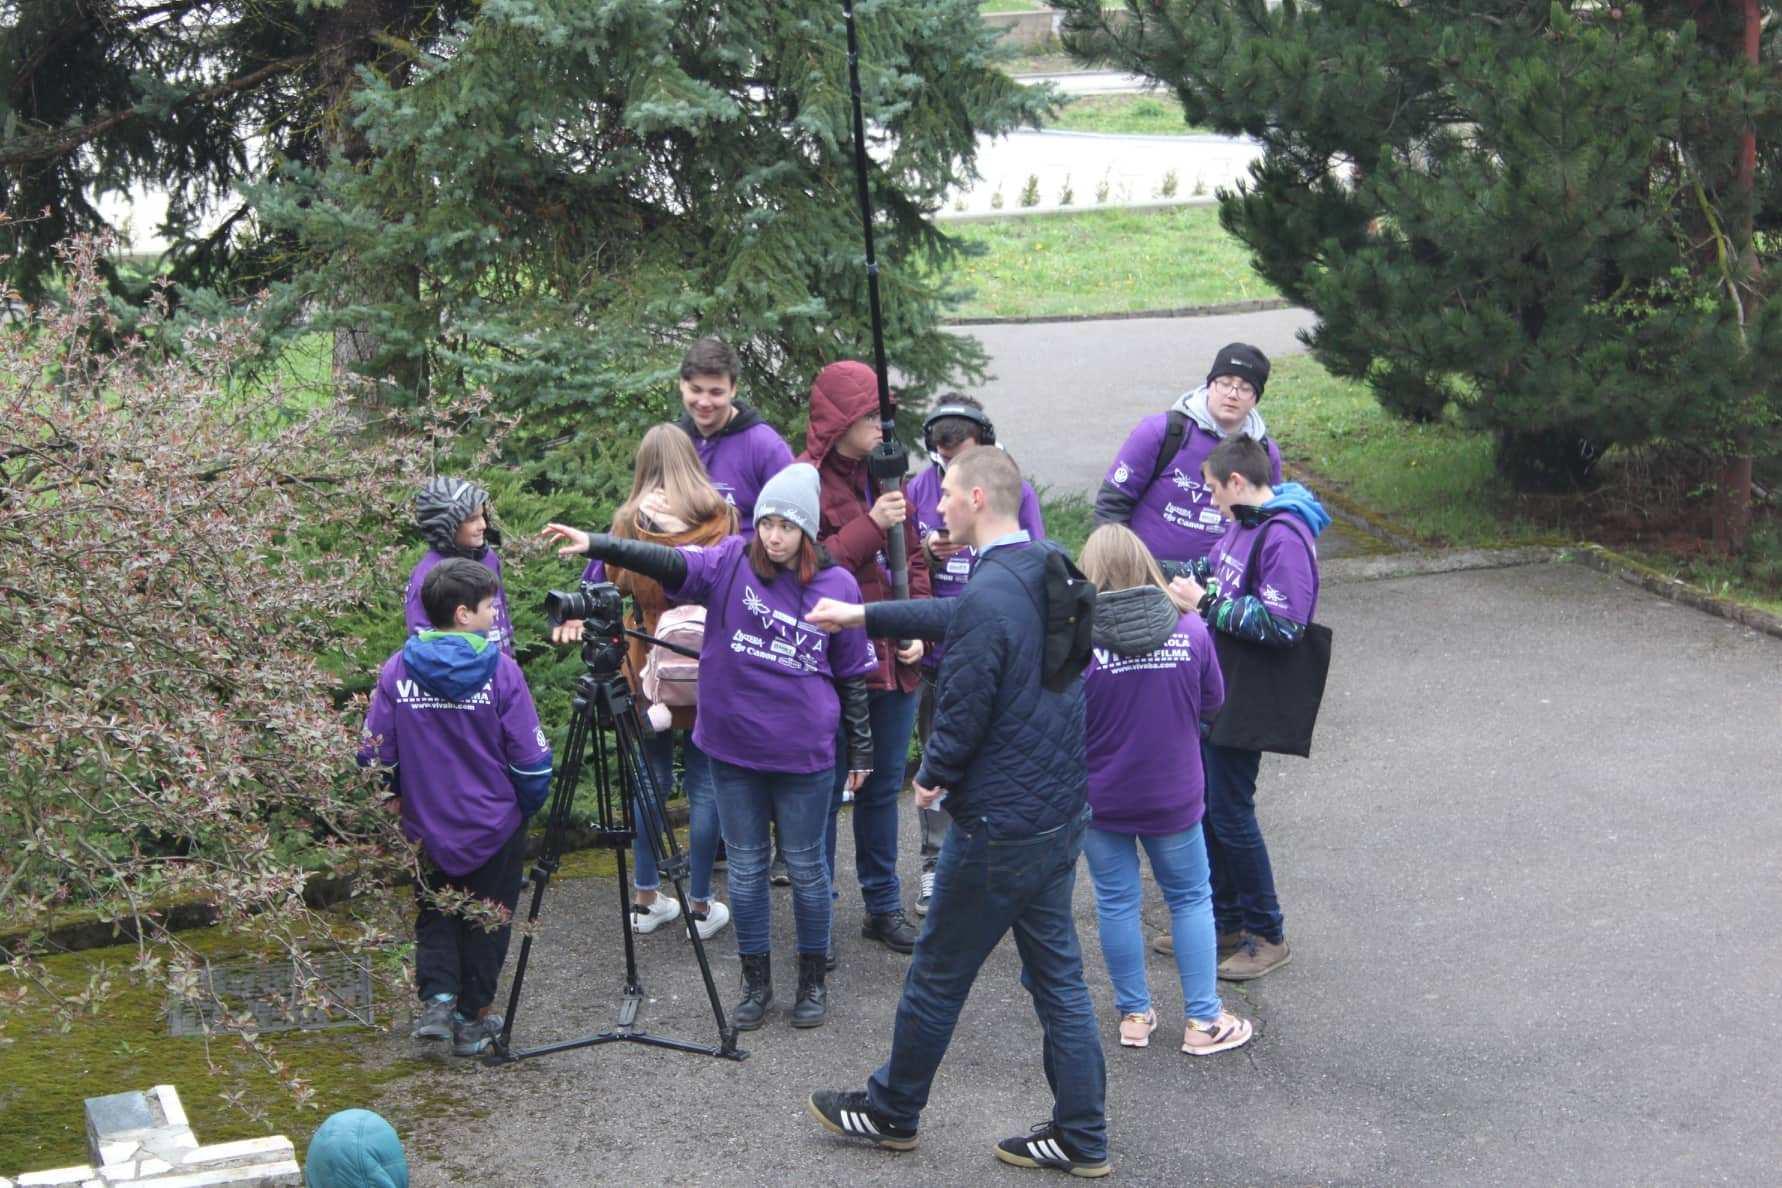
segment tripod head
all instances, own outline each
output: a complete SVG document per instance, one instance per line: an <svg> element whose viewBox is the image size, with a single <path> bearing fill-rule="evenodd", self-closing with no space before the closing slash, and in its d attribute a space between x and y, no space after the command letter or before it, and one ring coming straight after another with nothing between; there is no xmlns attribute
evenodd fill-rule
<svg viewBox="0 0 1782 1188"><path fill-rule="evenodd" d="M661 640L640 630L625 626L623 594L612 582L584 582L576 592L552 591L547 593L544 608L547 619L554 627L568 620L581 620L583 624L582 658L592 678L603 681L619 676L626 657L625 640L628 636L697 660L698 651Z"/></svg>

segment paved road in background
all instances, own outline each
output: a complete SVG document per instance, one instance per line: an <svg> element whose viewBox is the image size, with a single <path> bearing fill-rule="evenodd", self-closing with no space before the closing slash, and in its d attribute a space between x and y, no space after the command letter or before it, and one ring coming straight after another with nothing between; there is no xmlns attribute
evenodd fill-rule
<svg viewBox="0 0 1782 1188"><path fill-rule="evenodd" d="M1124 1184L1766 1184L1782 1164L1782 952L1775 940L1782 824L1775 764L1782 642L1669 603L1583 567L1547 565L1325 586L1320 616L1334 628L1337 652L1313 758L1266 760L1260 792L1295 955L1291 965L1230 999L1262 1024L1248 1048L1200 1060L1178 1055L1166 1026L1146 1051L1120 1050L1086 879L1078 879L1077 915L1106 1044L1115 1181ZM990 1144L1046 1116L1038 1030L1007 942L994 953L968 1003L913 1153L893 1156L825 1135L802 1111L810 1088L858 1086L885 1051L905 960L859 940L859 893L845 876L839 918L842 961L828 1027L796 1033L784 1021L791 987L789 893L775 891L778 1006L741 1066L625 1045L562 1054L507 1070L455 1065L428 1091L450 1109L409 1137L417 1185L732 1184L1027 1185L1065 1181L997 1165ZM606 1027L618 992L620 948L611 882L564 879L550 892L521 1037L531 1041ZM697 1040L712 1034L685 939L658 933L641 941L652 1029ZM1171 965L1149 958L1160 1014L1178 1019L1182 1003ZM711 946L727 1002L738 979L730 933ZM906 811L902 873L914 884L916 839Z"/></svg>
<svg viewBox="0 0 1782 1188"><path fill-rule="evenodd" d="M1166 410L1178 395L1201 382L1218 348L1235 340L1253 343L1273 359L1305 350L1295 334L1314 325L1314 314L1297 308L1227 316L971 326L956 330L981 342L991 358L992 381L977 390L993 413L1001 439L1033 479L1062 491L1094 492L1122 441L1141 417ZM1266 390L1260 407L1266 421L1271 397Z"/></svg>

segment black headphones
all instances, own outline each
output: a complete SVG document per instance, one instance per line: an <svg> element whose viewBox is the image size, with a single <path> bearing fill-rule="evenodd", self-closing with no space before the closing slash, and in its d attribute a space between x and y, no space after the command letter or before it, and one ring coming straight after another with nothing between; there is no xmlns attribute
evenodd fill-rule
<svg viewBox="0 0 1782 1188"><path fill-rule="evenodd" d="M923 423L923 445L928 454L934 455L937 449L933 436L933 425L942 418L962 418L975 424L978 428L978 441L980 445L991 446L996 444L994 427L987 415L980 409L969 405L957 404L943 404L928 414Z"/></svg>

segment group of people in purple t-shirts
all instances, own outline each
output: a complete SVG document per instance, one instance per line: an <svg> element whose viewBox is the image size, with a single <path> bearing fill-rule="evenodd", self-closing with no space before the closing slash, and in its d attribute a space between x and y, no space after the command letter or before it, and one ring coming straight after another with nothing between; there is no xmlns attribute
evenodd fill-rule
<svg viewBox="0 0 1782 1188"><path fill-rule="evenodd" d="M898 871L899 811L912 735L927 742L944 658L938 643L869 638L864 627L812 622L816 604L877 604L890 598L889 528L903 524L911 598L958 599L981 566L971 542L951 539L942 479L963 453L1000 447L983 404L962 394L943 396L923 422L932 467L875 496L864 461L880 440L876 375L852 360L826 366L813 381L804 451L796 457L777 431L737 397L738 357L708 337L693 344L679 370L683 417L649 430L638 450L632 490L604 534L553 522L542 531L566 555L587 555L586 579L618 583L646 633L673 607L704 607L696 706L656 707L647 757L664 789L678 783L689 805L689 924L708 939L733 923L743 972L737 1027L761 1028L774 1002L770 936L773 884L790 884L798 969L790 1024L822 1025L835 961L836 826L848 801L865 938L907 954L935 927L909 921ZM1097 589L1092 655L1081 679L1088 863L1123 1046L1146 1047L1159 1022L1145 974L1138 850L1146 853L1172 922L1153 947L1175 958L1183 995L1185 1053L1226 1052L1249 1041L1251 1023L1223 1007L1215 983L1265 976L1290 958L1268 854L1254 811L1259 756L1203 740L1225 696L1212 632L1275 647L1294 647L1317 609L1316 538L1330 519L1309 491L1282 480L1280 456L1257 411L1270 366L1256 348L1235 343L1220 350L1203 383L1131 432L1105 475L1080 568ZM384 768L406 831L424 850L434 881L512 912L518 896L524 819L543 802L552 756L513 652L487 493L464 479L434 479L417 499L418 524L431 547L408 584L409 641L384 665L371 702L362 761ZM417 925L418 1037L450 1039L459 1054L482 1052L501 1028L490 1008L508 934L423 907ZM637 843L632 928L646 934L680 918L683 906L661 888L653 854ZM911 906L927 916L950 819L943 794L920 809L921 875ZM1066 1140L1034 1143L1036 1164L1100 1175ZM1034 543L1046 537L1038 498L1020 481L1016 537ZM725 863L728 905L716 898L713 871ZM578 640L580 623L554 628L554 643ZM873 1138L857 1111L841 1132ZM644 644L634 643L631 670L642 672Z"/></svg>

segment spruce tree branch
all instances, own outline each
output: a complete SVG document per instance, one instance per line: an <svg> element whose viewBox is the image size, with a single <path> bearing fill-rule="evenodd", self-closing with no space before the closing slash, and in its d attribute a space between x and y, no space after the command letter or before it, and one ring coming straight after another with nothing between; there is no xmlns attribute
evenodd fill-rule
<svg viewBox="0 0 1782 1188"><path fill-rule="evenodd" d="M0 166L10 166L58 159L69 155L94 139L122 125L143 117L146 111L140 106L112 112L58 139L0 151ZM194 92L176 101L172 106L176 108L209 101L252 89L268 79L310 62L314 55L306 54L283 58L268 63L251 72Z"/></svg>

